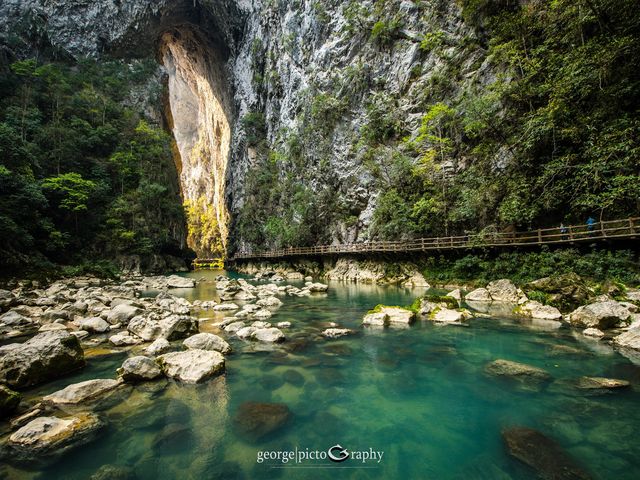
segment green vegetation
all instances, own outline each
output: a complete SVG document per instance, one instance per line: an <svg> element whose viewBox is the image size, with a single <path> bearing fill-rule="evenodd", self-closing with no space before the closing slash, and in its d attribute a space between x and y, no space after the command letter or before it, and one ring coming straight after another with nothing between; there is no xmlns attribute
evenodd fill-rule
<svg viewBox="0 0 640 480"><path fill-rule="evenodd" d="M125 106L127 93L133 85L145 85L156 67L153 61L139 61L128 64L116 61L42 62L30 58L0 65L0 239L0 268L5 271L27 270L59 264L71 265L65 273L93 272L110 275L115 272L108 260L122 254L180 253L185 235L185 220L178 192L169 136L159 128L148 123L131 108ZM150 84L149 95L159 95L159 90Z"/></svg>
<svg viewBox="0 0 640 480"><path fill-rule="evenodd" d="M601 282L610 279L632 286L640 285L640 264L636 253L626 250L619 251L599 250L595 249L587 252L574 249L565 249L551 250L544 248L539 252L521 252L515 251L496 254L487 253L466 255L456 258L449 256L430 257L426 260L423 273L428 281L473 283L482 287L492 280L508 278L520 285L543 277L573 273L596 282ZM539 298L530 298L546 303L542 291Z"/></svg>
<svg viewBox="0 0 640 480"><path fill-rule="evenodd" d="M374 235L386 239L421 235L435 236L491 228L527 228L567 222L580 223L589 216L604 219L638 214L640 192L639 147L640 71L636 62L640 55L640 14L634 0L508 2L483 0L460 0L466 20L477 26L480 40L485 42L492 68L501 73L487 86L452 95L447 84L457 79L455 60L445 59L447 72L441 83L436 72L431 78L432 86L426 94L422 124L416 136L399 142L395 138L372 137L366 129L362 132L372 151L381 151L381 145L401 153L389 154L387 170L396 172L391 181L377 176L382 194L375 217ZM442 45L446 38L442 32L426 33L420 47L427 53ZM465 167L453 174L463 158Z"/></svg>

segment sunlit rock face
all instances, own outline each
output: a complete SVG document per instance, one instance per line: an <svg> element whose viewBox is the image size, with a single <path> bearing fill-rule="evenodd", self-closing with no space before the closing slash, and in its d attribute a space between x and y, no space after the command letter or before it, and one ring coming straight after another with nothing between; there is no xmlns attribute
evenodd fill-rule
<svg viewBox="0 0 640 480"><path fill-rule="evenodd" d="M161 37L161 58L168 75L170 122L177 148L176 159L182 194L188 217L188 244L202 259L225 255L228 232L228 214L225 202L225 181L231 134L227 113L225 88L227 84L220 56L214 47L208 44L204 37L191 28L173 29Z"/></svg>

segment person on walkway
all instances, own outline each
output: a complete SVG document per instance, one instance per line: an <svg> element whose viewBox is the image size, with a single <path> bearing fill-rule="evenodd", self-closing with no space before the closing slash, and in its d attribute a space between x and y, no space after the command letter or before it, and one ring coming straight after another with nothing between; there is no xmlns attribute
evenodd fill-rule
<svg viewBox="0 0 640 480"><path fill-rule="evenodd" d="M563 223L563 221L560 225L560 229L561 237L562 240L567 240L568 238L567 234L568 232L567 226L566 228Z"/></svg>
<svg viewBox="0 0 640 480"><path fill-rule="evenodd" d="M590 216L587 220L586 223L588 232L590 232L590 235L594 230L594 226L596 222L595 219Z"/></svg>

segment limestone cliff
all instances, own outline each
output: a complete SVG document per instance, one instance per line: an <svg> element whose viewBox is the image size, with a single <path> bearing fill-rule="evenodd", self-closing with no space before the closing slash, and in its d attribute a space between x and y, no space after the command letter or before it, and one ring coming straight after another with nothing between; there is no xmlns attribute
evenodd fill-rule
<svg viewBox="0 0 640 480"><path fill-rule="evenodd" d="M177 170L190 220L190 243L200 256L282 243L345 242L365 240L373 235L370 228L380 188L373 180L392 152L383 145L373 151L365 140L383 116L382 137L390 126L411 138L417 136L426 105L441 95L456 96L491 81L492 73L471 29L463 21L457 2L392 0L383 1L249 0L122 1L116 0L5 0L0 6L0 30L5 36L18 29L24 40L24 52L10 52L18 56L42 47L42 40L73 56L156 57L169 90L168 125L176 140ZM440 164L441 175L449 175L465 167L463 158L458 164ZM146 106L159 119L163 106Z"/></svg>

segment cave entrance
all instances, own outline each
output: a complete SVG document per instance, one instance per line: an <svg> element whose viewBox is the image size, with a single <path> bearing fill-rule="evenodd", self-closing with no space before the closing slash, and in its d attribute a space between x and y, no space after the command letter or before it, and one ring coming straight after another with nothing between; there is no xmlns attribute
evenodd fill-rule
<svg viewBox="0 0 640 480"><path fill-rule="evenodd" d="M196 253L199 258L225 258L227 242L229 217L225 199L225 179L231 139L230 98L223 54L197 29L191 25L171 28L160 36L159 59L166 69L168 76L168 93L165 103L166 116L175 141L174 154L188 225L188 244Z"/></svg>

